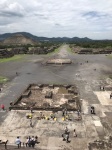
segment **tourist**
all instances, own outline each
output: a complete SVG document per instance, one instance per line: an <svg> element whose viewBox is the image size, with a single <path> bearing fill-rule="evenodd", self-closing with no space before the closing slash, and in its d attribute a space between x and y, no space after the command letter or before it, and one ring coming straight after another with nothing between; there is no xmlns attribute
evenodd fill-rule
<svg viewBox="0 0 112 150"><path fill-rule="evenodd" d="M100 86L100 90L105 91L105 87L104 86Z"/></svg>
<svg viewBox="0 0 112 150"><path fill-rule="evenodd" d="M66 134L66 143L70 142L69 141L69 134Z"/></svg>
<svg viewBox="0 0 112 150"><path fill-rule="evenodd" d="M33 113L33 107L32 106L30 107L31 113Z"/></svg>
<svg viewBox="0 0 112 150"><path fill-rule="evenodd" d="M10 103L10 106L14 105L13 104L12 100Z"/></svg>
<svg viewBox="0 0 112 150"><path fill-rule="evenodd" d="M5 108L4 104L1 104L1 108L4 112Z"/></svg>
<svg viewBox="0 0 112 150"><path fill-rule="evenodd" d="M35 143L38 144L38 138L39 137L35 136Z"/></svg>
<svg viewBox="0 0 112 150"><path fill-rule="evenodd" d="M110 98L111 100L112 97L112 93L111 91Z"/></svg>
<svg viewBox="0 0 112 150"><path fill-rule="evenodd" d="M31 145L34 149L35 145L35 140L34 136L32 136L31 141Z"/></svg>
<svg viewBox="0 0 112 150"><path fill-rule="evenodd" d="M15 142L17 145L19 149L21 146L21 139L20 141L19 137L17 137Z"/></svg>
<svg viewBox="0 0 112 150"><path fill-rule="evenodd" d="M74 129L73 133L73 137L77 137L76 130Z"/></svg>
<svg viewBox="0 0 112 150"><path fill-rule="evenodd" d="M33 129L32 119L30 119L30 127L32 127Z"/></svg>
<svg viewBox="0 0 112 150"><path fill-rule="evenodd" d="M102 90L102 86L100 86L100 92Z"/></svg>
<svg viewBox="0 0 112 150"><path fill-rule="evenodd" d="M29 140L28 136L25 143L27 148Z"/></svg>
<svg viewBox="0 0 112 150"><path fill-rule="evenodd" d="M31 147L31 137L29 135L28 140L28 146Z"/></svg>
<svg viewBox="0 0 112 150"><path fill-rule="evenodd" d="M67 115L67 108L65 108L64 111L65 111L65 115Z"/></svg>
<svg viewBox="0 0 112 150"><path fill-rule="evenodd" d="M66 126L65 130L65 134L68 134L68 128Z"/></svg>
<svg viewBox="0 0 112 150"><path fill-rule="evenodd" d="M65 116L65 110L63 108L62 112L62 116Z"/></svg>
<svg viewBox="0 0 112 150"><path fill-rule="evenodd" d="M95 110L94 106L91 106L91 114L95 114Z"/></svg>
<svg viewBox="0 0 112 150"><path fill-rule="evenodd" d="M77 113L77 115L80 116L80 112L78 108Z"/></svg>

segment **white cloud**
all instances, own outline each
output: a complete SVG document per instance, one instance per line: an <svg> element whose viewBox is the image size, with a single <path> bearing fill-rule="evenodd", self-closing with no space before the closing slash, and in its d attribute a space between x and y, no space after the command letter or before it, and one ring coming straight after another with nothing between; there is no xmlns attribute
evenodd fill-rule
<svg viewBox="0 0 112 150"><path fill-rule="evenodd" d="M58 1L50 0L17 0L1 0L0 3L0 33L7 32L26 31L34 34L38 36L47 36L51 37L58 36L56 37L63 36L67 36L72 37L76 36L83 37L87 37L96 39L99 38L107 38L112 39L112 7L112 0L93 0L95 1L89 0L57 0Z"/></svg>

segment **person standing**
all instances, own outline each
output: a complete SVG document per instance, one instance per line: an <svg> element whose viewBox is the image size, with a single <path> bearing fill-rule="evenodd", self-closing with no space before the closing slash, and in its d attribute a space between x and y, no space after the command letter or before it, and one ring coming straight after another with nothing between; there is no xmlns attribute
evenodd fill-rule
<svg viewBox="0 0 112 150"><path fill-rule="evenodd" d="M33 135L31 139L31 144L34 149L35 146L35 139Z"/></svg>
<svg viewBox="0 0 112 150"><path fill-rule="evenodd" d="M32 106L30 107L31 113L33 113L33 107Z"/></svg>
<svg viewBox="0 0 112 150"><path fill-rule="evenodd" d="M30 119L30 127L32 127L33 129L32 119Z"/></svg>
<svg viewBox="0 0 112 150"><path fill-rule="evenodd" d="M65 110L63 108L62 112L62 116L65 116Z"/></svg>
<svg viewBox="0 0 112 150"><path fill-rule="evenodd" d="M66 126L65 130L65 134L68 134L68 128Z"/></svg>
<svg viewBox="0 0 112 150"><path fill-rule="evenodd" d="M5 108L4 104L1 104L1 108L4 112Z"/></svg>
<svg viewBox="0 0 112 150"><path fill-rule="evenodd" d="M80 110L78 108L77 112L78 118L80 115Z"/></svg>
<svg viewBox="0 0 112 150"><path fill-rule="evenodd" d="M77 137L76 130L74 129L73 133L73 137Z"/></svg>
<svg viewBox="0 0 112 150"><path fill-rule="evenodd" d="M27 148L29 140L28 136L25 143Z"/></svg>
<svg viewBox="0 0 112 150"><path fill-rule="evenodd" d="M19 137L17 137L15 142L17 145L19 149L21 146L21 139L20 141Z"/></svg>
<svg viewBox="0 0 112 150"><path fill-rule="evenodd" d="M67 114L67 110L66 106L64 110L65 114L66 116Z"/></svg>
<svg viewBox="0 0 112 150"><path fill-rule="evenodd" d="M35 136L35 143L38 144L38 138L39 137Z"/></svg>
<svg viewBox="0 0 112 150"><path fill-rule="evenodd" d="M112 93L111 91L110 98L111 100L112 97Z"/></svg>
<svg viewBox="0 0 112 150"><path fill-rule="evenodd" d="M69 141L69 134L70 133L66 134L66 143L70 142Z"/></svg>

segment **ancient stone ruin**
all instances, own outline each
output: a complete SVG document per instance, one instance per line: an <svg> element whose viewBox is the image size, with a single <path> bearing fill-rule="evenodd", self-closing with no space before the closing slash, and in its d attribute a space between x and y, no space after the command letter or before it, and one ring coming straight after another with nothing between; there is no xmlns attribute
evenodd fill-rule
<svg viewBox="0 0 112 150"><path fill-rule="evenodd" d="M0 58L6 58L14 56L14 54L10 51L9 51L6 49L0 49Z"/></svg>
<svg viewBox="0 0 112 150"><path fill-rule="evenodd" d="M67 64L71 64L73 62L69 59L51 59L47 61L46 64L55 64L60 65Z"/></svg>
<svg viewBox="0 0 112 150"><path fill-rule="evenodd" d="M99 150L97 149L102 150L111 150L112 148L112 137L111 136L106 140L97 140L93 142L89 143L88 147L89 149L90 150Z"/></svg>
<svg viewBox="0 0 112 150"><path fill-rule="evenodd" d="M81 104L79 96L77 87L74 85L61 85L37 84L32 84L28 86L28 87L13 104L12 103L9 109L26 110L30 109L32 106L34 110L42 110L51 111L55 110L56 111L60 111L64 109L65 108L70 111L74 111L81 110Z"/></svg>

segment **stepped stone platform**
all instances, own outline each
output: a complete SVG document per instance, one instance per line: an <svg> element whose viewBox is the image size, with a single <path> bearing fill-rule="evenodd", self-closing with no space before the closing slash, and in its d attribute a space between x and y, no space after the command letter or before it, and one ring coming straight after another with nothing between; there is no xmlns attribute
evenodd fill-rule
<svg viewBox="0 0 112 150"><path fill-rule="evenodd" d="M81 110L81 104L80 99L78 94L78 90L75 85L53 85L45 84L47 85L39 84L30 84L27 88L17 100L16 99L12 105L11 103L10 110L13 109L21 110L25 109L30 109L30 107L33 107L34 110L42 110L60 111L64 109L65 108L70 111Z"/></svg>
<svg viewBox="0 0 112 150"><path fill-rule="evenodd" d="M53 59L49 60L45 63L48 64L56 64L60 65L65 64L71 64L73 62L69 59Z"/></svg>
<svg viewBox="0 0 112 150"><path fill-rule="evenodd" d="M87 143L91 141L96 139L97 136L98 138L98 133L96 127L94 123L94 119L90 116L86 115L87 116L82 116L82 120L77 120L78 116L76 112L68 112L70 118L72 118L70 122L68 119L67 119L63 121L62 112L57 112L55 113L57 120L49 119L38 119L39 114L40 116L40 111L34 111L32 121L33 127L30 126L30 120L26 118L26 114L31 113L27 110L22 110L16 111L18 110L13 110L8 113L7 119L6 117L5 121L2 124L0 130L0 138L3 140L9 139L8 145L15 145L15 142L16 136L19 136L22 142L25 142L27 137L30 136L38 136L39 145L37 143L36 148L44 150L45 149L50 150L54 149L59 150L65 150L63 149L70 150L82 150L80 149L86 150L87 148ZM62 134L63 134L66 127L66 125L70 133L70 143L66 143L66 141L63 141ZM43 111L43 114L47 117L49 117L52 112L48 111ZM73 137L73 130L76 129L77 135L77 137Z"/></svg>

